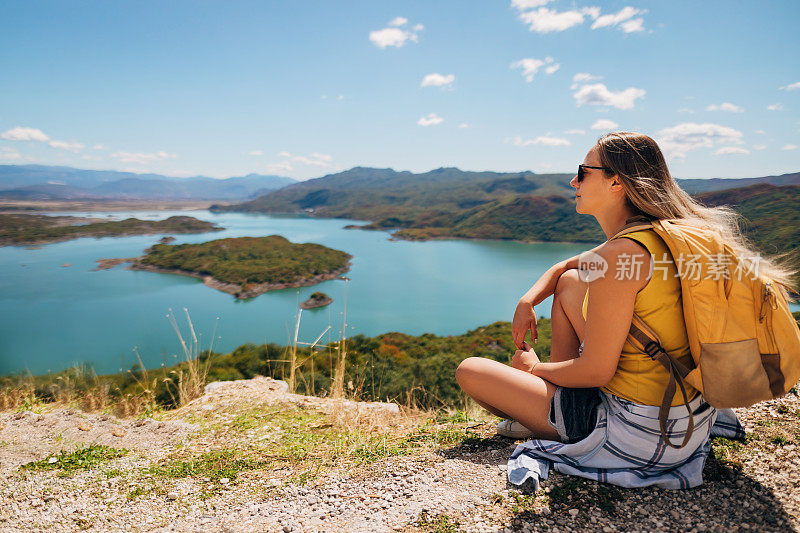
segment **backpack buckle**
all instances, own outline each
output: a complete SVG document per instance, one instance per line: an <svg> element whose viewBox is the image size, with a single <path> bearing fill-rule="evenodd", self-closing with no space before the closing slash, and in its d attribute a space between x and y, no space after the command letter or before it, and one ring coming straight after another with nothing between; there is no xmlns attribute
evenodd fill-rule
<svg viewBox="0 0 800 533"><path fill-rule="evenodd" d="M644 347L644 351L651 359L655 359L655 355L662 350L661 346L655 341L649 341Z"/></svg>

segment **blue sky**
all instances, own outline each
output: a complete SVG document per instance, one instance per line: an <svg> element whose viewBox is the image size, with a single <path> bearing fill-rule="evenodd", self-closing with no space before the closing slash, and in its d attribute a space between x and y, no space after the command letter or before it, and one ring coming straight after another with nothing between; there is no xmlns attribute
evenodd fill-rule
<svg viewBox="0 0 800 533"><path fill-rule="evenodd" d="M675 177L746 177L800 171L800 1L568 1L564 0L352 2L284 1L280 2L92 1L71 2L6 0L0 6L0 164L56 164L87 168L224 177L256 172L306 179L362 165L420 172L447 165L470 170L571 172L601 133L613 129L642 131L661 142Z"/></svg>

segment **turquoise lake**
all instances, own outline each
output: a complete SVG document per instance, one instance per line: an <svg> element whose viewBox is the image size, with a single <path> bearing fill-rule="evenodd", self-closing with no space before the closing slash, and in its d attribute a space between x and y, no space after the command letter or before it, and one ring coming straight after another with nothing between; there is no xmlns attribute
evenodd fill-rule
<svg viewBox="0 0 800 533"><path fill-rule="evenodd" d="M224 226L226 231L176 236L176 243L196 243L224 237L282 235L294 242L314 242L345 251L353 256L350 281L330 280L314 286L270 292L244 302L206 286L198 279L176 275L127 270L124 265L96 272L96 259L138 256L162 236L156 235L115 238L85 238L38 247L1 247L0 257L0 375L25 370L37 375L88 361L100 375L129 369L136 361L135 349L148 369L176 362L182 347L167 317L171 308L186 340L190 335L184 309L188 311L203 350L212 344L215 351L230 351L243 343L291 343L298 303L315 291L325 292L335 300L329 307L302 312L298 340L311 343L330 325L322 341L340 338L346 302L347 337L360 333L370 336L393 331L417 334L455 335L500 320L510 321L518 298L554 263L592 247L588 244L558 243L525 244L512 242L459 240L419 242L391 241L387 232L342 229L358 221L192 211L113 212L114 218L162 219L175 214L192 216ZM550 298L536 307L537 315L550 316ZM68 213L80 216L108 217L108 213Z"/></svg>
<svg viewBox="0 0 800 533"><path fill-rule="evenodd" d="M352 254L350 281L331 280L313 286L269 292L244 302L206 286L198 279L176 275L127 270L124 265L96 272L96 259L138 256L162 236L156 235L115 238L85 238L38 247L1 247L0 257L0 375L24 370L36 374L59 370L80 362L89 362L99 374L129 369L136 361L135 348L147 369L174 362L182 347L167 317L171 308L186 339L190 334L183 308L187 308L202 348L210 347L215 326L214 351L229 351L242 344L272 342L289 345L294 329L297 304L315 291L326 292L335 302L324 308L302 312L299 341L312 342L330 325L322 341L340 338L346 301L347 335L373 335L394 331L416 334L454 335L500 320L510 321L518 299L552 263L592 247L586 244L558 243L527 244L495 241L391 241L387 232L342 229L359 221L190 211L114 212L113 218L162 219L175 214L192 216L224 226L226 231L176 236L174 244L202 242L225 237L282 235L293 242L315 242ZM537 315L550 316L550 298L537 307ZM108 213L68 213L77 216L108 217Z"/></svg>

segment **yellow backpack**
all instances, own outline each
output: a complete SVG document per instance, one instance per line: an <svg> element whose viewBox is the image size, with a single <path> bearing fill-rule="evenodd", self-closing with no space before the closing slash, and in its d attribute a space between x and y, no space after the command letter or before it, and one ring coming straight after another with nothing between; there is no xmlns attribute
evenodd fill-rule
<svg viewBox="0 0 800 533"><path fill-rule="evenodd" d="M683 381L687 382L702 393L707 403L717 408L743 407L784 395L800 380L800 328L791 313L783 293L772 281L753 270L752 263L735 256L729 246L715 233L679 219L652 220L641 216L628 219L625 226L609 240L634 231L652 228L667 245L679 272L685 323L695 368L687 369L663 350L657 336L638 316L634 314L628 338L631 344L665 366L671 375L660 410L662 437L669 446L680 449L688 442L694 427L692 416L682 445L676 446L667 438L666 429L667 416L677 385L683 393L684 402L691 415Z"/></svg>

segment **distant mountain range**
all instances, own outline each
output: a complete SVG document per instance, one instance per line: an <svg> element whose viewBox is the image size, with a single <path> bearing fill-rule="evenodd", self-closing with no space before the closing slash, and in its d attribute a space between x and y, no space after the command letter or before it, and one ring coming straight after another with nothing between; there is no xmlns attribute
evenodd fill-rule
<svg viewBox="0 0 800 533"><path fill-rule="evenodd" d="M240 201L250 199L298 182L291 178L269 175L249 174L245 176L220 179L201 176L186 178L171 177L155 174L139 174L127 172L86 170L57 166L29 165L0 165L0 198L20 200L96 200L120 199L143 200L197 200Z"/></svg>
<svg viewBox="0 0 800 533"><path fill-rule="evenodd" d="M602 242L605 237L593 217L581 216L575 213L574 189L568 185L574 174L558 174L467 172L454 168L442 168L419 174L383 169L357 167L347 171L297 183L240 204L211 207L218 210L281 213L307 212L316 216L344 218L369 221L362 229L398 229L394 237L408 239L455 238L504 239L528 241L561 241ZM696 179L678 180L680 186L704 203L712 205L723 203L732 205L750 221L745 231L758 243L773 252L800 246L800 172L786 175L743 179Z"/></svg>
<svg viewBox="0 0 800 533"><path fill-rule="evenodd" d="M752 178L719 178L697 179L678 179L677 181L684 190L691 194L729 189L761 184L781 185L800 185L800 172Z"/></svg>

